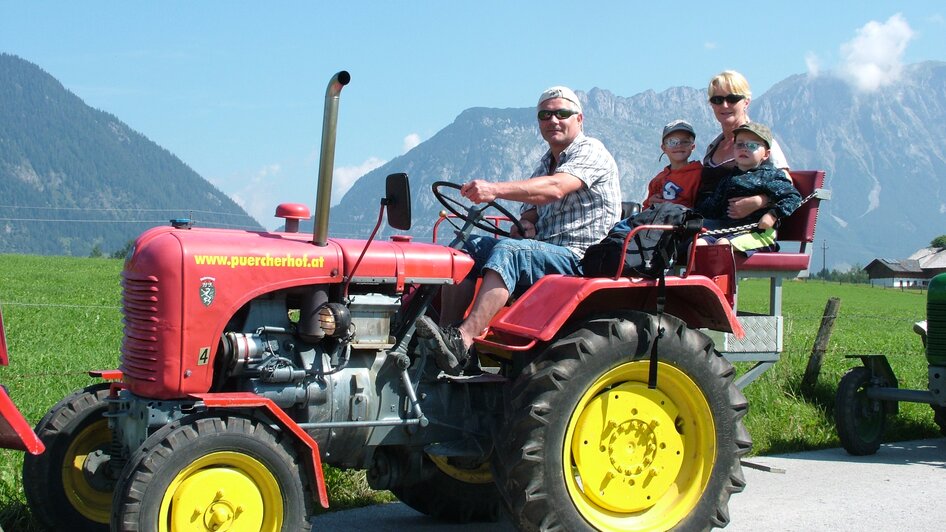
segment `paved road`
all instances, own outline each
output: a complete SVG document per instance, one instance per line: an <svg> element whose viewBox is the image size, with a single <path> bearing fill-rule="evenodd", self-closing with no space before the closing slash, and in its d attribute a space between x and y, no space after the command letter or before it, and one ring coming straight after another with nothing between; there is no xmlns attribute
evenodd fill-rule
<svg viewBox="0 0 946 532"><path fill-rule="evenodd" d="M731 524L726 528L726 532L793 531L938 531L946 529L946 439L931 439L886 444L873 456L853 457L838 449L751 458L750 463L784 472L769 472L751 468L745 468L748 486L744 492L733 497L730 503ZM430 519L400 503L330 513L314 519L314 529L376 532L397 531L486 531L505 532L514 530L508 522L493 524L446 525Z"/></svg>

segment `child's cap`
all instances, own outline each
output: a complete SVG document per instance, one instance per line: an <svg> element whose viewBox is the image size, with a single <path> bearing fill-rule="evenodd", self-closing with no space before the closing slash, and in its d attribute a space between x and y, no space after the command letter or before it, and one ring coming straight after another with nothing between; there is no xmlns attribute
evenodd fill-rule
<svg viewBox="0 0 946 532"><path fill-rule="evenodd" d="M674 120L664 126L661 143L670 134L679 131L684 131L690 134L695 140L696 135L692 126L684 120Z"/></svg>
<svg viewBox="0 0 946 532"><path fill-rule="evenodd" d="M576 94L572 90L567 87L561 86L555 86L545 90L540 96L537 105L538 108L542 103L550 99L559 98L565 99L575 104L577 111L581 114L582 110L581 104Z"/></svg>
<svg viewBox="0 0 946 532"><path fill-rule="evenodd" d="M766 143L767 148L771 148L773 141L773 136L771 130L763 124L754 122L750 122L737 127L732 131L735 139L736 134L741 131L753 133L762 139Z"/></svg>

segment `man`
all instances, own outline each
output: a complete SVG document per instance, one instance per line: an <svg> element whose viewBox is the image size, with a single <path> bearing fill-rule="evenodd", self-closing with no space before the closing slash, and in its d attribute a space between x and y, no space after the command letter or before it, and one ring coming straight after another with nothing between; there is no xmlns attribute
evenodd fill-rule
<svg viewBox="0 0 946 532"><path fill-rule="evenodd" d="M537 105L538 128L549 147L529 179L501 182L474 180L461 186L460 194L476 204L501 199L522 202L520 221L526 234L513 230L513 238L499 240L488 237L473 237L464 246L476 262L471 275L459 285L444 290L440 324L450 324L460 319L473 294L477 275L482 275L482 284L468 316L457 326L439 327L425 316L417 324L418 336L429 339L439 367L449 374L458 375L473 358L470 352L474 338L482 333L492 318L507 302L511 293L525 289L547 273L580 274L580 260L588 246L601 240L620 218L621 196L618 169L612 156L601 142L583 134L583 117L581 105L575 93L567 87L557 86L542 92Z"/></svg>

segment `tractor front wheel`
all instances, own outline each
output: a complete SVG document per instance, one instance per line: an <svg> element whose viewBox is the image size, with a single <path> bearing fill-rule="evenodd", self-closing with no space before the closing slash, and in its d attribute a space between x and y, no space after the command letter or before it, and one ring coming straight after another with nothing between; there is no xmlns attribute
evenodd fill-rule
<svg viewBox="0 0 946 532"><path fill-rule="evenodd" d="M111 530L168 532L180 530L201 531L229 530L277 532L281 530L310 530L311 499L301 478L306 466L298 458L290 439L258 421L236 416L188 418L158 430L134 453L116 487Z"/></svg>
<svg viewBox="0 0 946 532"><path fill-rule="evenodd" d="M53 406L36 427L36 432L46 447L45 452L39 455L28 454L24 457L23 472L24 492L33 517L49 530L92 531L107 531L108 527L114 481L109 477L107 464L112 437L105 414L107 410L109 383L99 383L74 392Z"/></svg>
<svg viewBox="0 0 946 532"><path fill-rule="evenodd" d="M886 424L886 409L882 401L867 398L867 389L872 386L870 369L862 366L850 369L841 379L836 392L835 413L836 429L843 447L852 455L870 455L876 453L880 446Z"/></svg>
<svg viewBox="0 0 946 532"><path fill-rule="evenodd" d="M553 343L539 358L527 366L510 390L506 421L497 441L496 471L514 523L520 530L598 530L602 531L704 529L728 525L728 501L731 494L742 490L745 484L740 459L752 445L742 420L748 403L733 383L734 368L714 350L712 340L672 316L630 312L617 316L590 320L568 335ZM657 337L658 366L656 388L648 387L651 350Z"/></svg>

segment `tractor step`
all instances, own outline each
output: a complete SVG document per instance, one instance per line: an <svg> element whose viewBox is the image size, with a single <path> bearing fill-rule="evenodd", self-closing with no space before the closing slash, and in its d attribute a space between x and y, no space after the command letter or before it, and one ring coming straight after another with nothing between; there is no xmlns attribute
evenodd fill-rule
<svg viewBox="0 0 946 532"><path fill-rule="evenodd" d="M506 377L486 371L482 373L474 375L461 375L455 376L446 374L445 372L441 372L438 378L460 384L502 384L508 381Z"/></svg>

